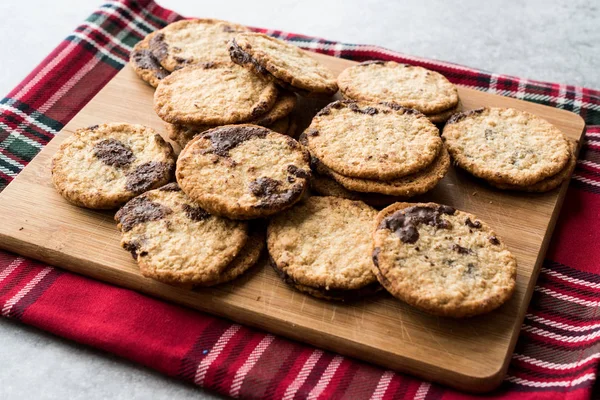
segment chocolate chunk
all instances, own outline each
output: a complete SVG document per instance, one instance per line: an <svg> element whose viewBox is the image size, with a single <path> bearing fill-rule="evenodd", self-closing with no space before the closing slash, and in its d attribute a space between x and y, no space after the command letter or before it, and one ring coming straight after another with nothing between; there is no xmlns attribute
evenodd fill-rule
<svg viewBox="0 0 600 400"><path fill-rule="evenodd" d="M125 232L129 231L136 225L142 223L159 220L172 213L170 208L150 200L145 196L140 196L133 199L127 203L116 213L115 218L121 225L121 229Z"/></svg>
<svg viewBox="0 0 600 400"><path fill-rule="evenodd" d="M484 108L477 108L479 109L475 109L458 113L453 114L448 120L447 123L448 124L456 123L464 119L469 116L481 113L486 109Z"/></svg>
<svg viewBox="0 0 600 400"><path fill-rule="evenodd" d="M86 128L90 130L93 131L99 128L99 125L95 124L97 125L88 126L90 127Z"/></svg>
<svg viewBox="0 0 600 400"><path fill-rule="evenodd" d="M356 103L349 103L348 106L349 109L354 112L369 115L375 115L379 113L378 109L371 107L360 108Z"/></svg>
<svg viewBox="0 0 600 400"><path fill-rule="evenodd" d="M461 246L457 244L453 244L452 249L452 250L457 252L460 254L465 255L474 253L469 249Z"/></svg>
<svg viewBox="0 0 600 400"><path fill-rule="evenodd" d="M468 263L467 268L466 274L473 275L475 269L475 265L472 263Z"/></svg>
<svg viewBox="0 0 600 400"><path fill-rule="evenodd" d="M155 182L162 179L170 174L170 169L166 163L152 161L140 165L132 171L127 172L126 177L126 189L135 193L141 193L150 189Z"/></svg>
<svg viewBox="0 0 600 400"><path fill-rule="evenodd" d="M357 65L359 66L378 65L383 65L387 62L380 60L370 60L368 61L364 61Z"/></svg>
<svg viewBox="0 0 600 400"><path fill-rule="evenodd" d="M492 129L486 128L484 132L485 138L487 140L492 140L494 137L495 133Z"/></svg>
<svg viewBox="0 0 600 400"><path fill-rule="evenodd" d="M181 189L178 184L179 183L173 182L160 187L159 190L162 191L171 192L169 191L176 192L181 191Z"/></svg>
<svg viewBox="0 0 600 400"><path fill-rule="evenodd" d="M500 242L496 236L491 236L489 237L488 238L489 242L494 245L500 245Z"/></svg>
<svg viewBox="0 0 600 400"><path fill-rule="evenodd" d="M396 111L403 111L404 114L413 115L417 115L422 114L421 112L415 109L402 106L396 103L390 102L380 102L379 104L383 105Z"/></svg>
<svg viewBox="0 0 600 400"><path fill-rule="evenodd" d="M311 129L306 132L307 137L308 136L312 136L311 137L317 136L319 135L319 131L315 129Z"/></svg>
<svg viewBox="0 0 600 400"><path fill-rule="evenodd" d="M143 49L132 52L131 58L137 66L143 69L154 71L155 78L162 79L169 75L169 72L164 69L160 64L157 59L152 53L152 52L146 49Z"/></svg>
<svg viewBox="0 0 600 400"><path fill-rule="evenodd" d="M299 178L307 179L310 177L310 173L302 169L297 167L296 165L290 164L287 168L287 172L290 174L295 176Z"/></svg>
<svg viewBox="0 0 600 400"><path fill-rule="evenodd" d="M465 221L465 225L469 226L470 228L474 228L478 229L482 226L480 221L477 221L473 222L468 216Z"/></svg>
<svg viewBox="0 0 600 400"><path fill-rule="evenodd" d="M140 246L140 244L138 241L134 240L135 241L127 242L123 243L122 246L124 249L130 252L133 258L133 259L137 261L137 251Z"/></svg>
<svg viewBox="0 0 600 400"><path fill-rule="evenodd" d="M222 157L229 157L229 151L236 147L245 141L255 138L265 138L270 131L268 129L260 127L246 127L231 125L214 129L206 133L203 137L207 138L211 141L212 147L211 153L215 154Z"/></svg>
<svg viewBox="0 0 600 400"><path fill-rule="evenodd" d="M421 224L433 226L439 229L449 229L451 226L449 222L441 217L443 214L452 215L457 211L451 207L443 205L437 206L415 206L400 210L383 219L377 229L388 229L398 235L401 241L405 243L415 243L419 238L419 233L417 227Z"/></svg>
<svg viewBox="0 0 600 400"><path fill-rule="evenodd" d="M323 108L318 112L317 112L315 116L323 116L330 115L332 109L339 109L347 105L352 103L356 103L356 102L349 100L338 100L329 104Z"/></svg>
<svg viewBox="0 0 600 400"><path fill-rule="evenodd" d="M251 193L262 200L254 207L260 208L276 206L282 204L287 204L301 195L303 190L301 185L294 185L291 189L280 191L280 189L282 182L268 177L261 177L249 183L249 188Z"/></svg>
<svg viewBox="0 0 600 400"><path fill-rule="evenodd" d="M167 57L168 53L168 46L164 40L165 38L163 33L157 33L151 38L149 42L149 46L150 50L154 56L158 61L161 61Z"/></svg>
<svg viewBox="0 0 600 400"><path fill-rule="evenodd" d="M250 183L249 187L252 194L257 197L269 197L275 195L281 185L280 181L267 177L260 177Z"/></svg>
<svg viewBox="0 0 600 400"><path fill-rule="evenodd" d="M270 75L268 71L247 53L238 45L235 39L232 39L229 48L229 53L232 61L239 65L252 64L254 71L260 75L266 76Z"/></svg>
<svg viewBox="0 0 600 400"><path fill-rule="evenodd" d="M209 218L211 215L206 211L202 208L198 206L193 206L188 204L184 204L182 207L187 217L195 221L201 221Z"/></svg>
<svg viewBox="0 0 600 400"><path fill-rule="evenodd" d="M109 138L96 142L94 146L94 155L105 164L114 167L121 168L129 166L136 158L129 146L126 145L120 141L113 138Z"/></svg>
<svg viewBox="0 0 600 400"><path fill-rule="evenodd" d="M372 256L373 264L378 268L379 268L379 264L378 259L380 252L380 247L375 247L373 251Z"/></svg>

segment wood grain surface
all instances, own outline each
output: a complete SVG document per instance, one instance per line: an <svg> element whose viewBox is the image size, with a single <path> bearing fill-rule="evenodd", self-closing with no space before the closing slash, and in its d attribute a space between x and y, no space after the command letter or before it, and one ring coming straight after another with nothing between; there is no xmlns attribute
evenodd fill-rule
<svg viewBox="0 0 600 400"><path fill-rule="evenodd" d="M522 194L496 190L463 172L452 169L433 191L416 199L439 202L473 213L488 223L505 241L518 260L517 288L511 300L490 314L465 320L455 320L426 315L384 293L352 304L334 304L315 299L289 289L267 265L264 258L252 271L231 283L214 288L192 291L174 288L143 277L129 253L119 247L120 236L111 212L99 212L77 208L66 202L53 188L50 175L50 159L59 146L75 129L104 122L127 122L144 124L165 133L164 123L155 115L152 106L153 89L138 79L129 67L125 67L41 152L0 195L0 246L4 249L107 282L132 289L346 355L465 390L480 392L494 389L504 377L567 186L544 194ZM584 130L584 122L579 116L566 111L459 87L463 110L486 106L508 106L531 112L548 120L562 130L569 138L579 140ZM303 100L299 101L299 130L306 126L312 115L328 101ZM338 74L354 62L311 53Z"/></svg>

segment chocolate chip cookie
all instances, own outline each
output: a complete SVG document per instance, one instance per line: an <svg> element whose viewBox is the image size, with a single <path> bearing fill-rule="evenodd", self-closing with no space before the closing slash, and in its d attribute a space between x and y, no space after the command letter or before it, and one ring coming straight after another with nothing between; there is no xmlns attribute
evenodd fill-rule
<svg viewBox="0 0 600 400"><path fill-rule="evenodd" d="M383 207L402 200L404 199L400 197L383 195L376 193L364 193L348 190L336 181L328 176L317 173L314 173L310 181L311 189L318 194L324 196L332 196L357 201L361 201L373 207Z"/></svg>
<svg viewBox="0 0 600 400"><path fill-rule="evenodd" d="M111 123L92 126L78 130L62 144L52 160L52 180L58 192L70 202L79 206L96 209L114 209L139 194L167 183L173 175L175 160L172 148L153 129L139 125L120 123Z"/></svg>
<svg viewBox="0 0 600 400"><path fill-rule="evenodd" d="M457 114L450 118L444 127L442 136L453 159L457 165L476 176L498 184L505 184L522 186L531 185L558 173L566 166L571 154L567 140L560 130L545 120L530 113L510 108L490 108L486 107Z"/></svg>
<svg viewBox="0 0 600 400"><path fill-rule="evenodd" d="M282 87L296 92L304 96L330 96L336 93L338 89L335 77L331 71L298 47L260 33L242 33L235 36L229 43L230 60L251 70L257 74L275 82Z"/></svg>
<svg viewBox="0 0 600 400"><path fill-rule="evenodd" d="M468 317L488 312L498 307L510 298L515 288L516 270L516 260L496 233L486 224L475 216L448 206L431 203L421 203L415 204L399 203L390 206L380 212L376 220L376 228L373 234L372 268L382 286L396 297L422 310L436 315L452 317Z"/></svg>
<svg viewBox="0 0 600 400"><path fill-rule="evenodd" d="M196 137L187 145L178 158L177 165L176 178L184 192L211 213L234 219L248 219L266 217L289 207L298 201L307 189L310 172L308 152L297 142L293 139L256 125L242 124L244 125L227 125L210 130Z"/></svg>
<svg viewBox="0 0 600 400"><path fill-rule="evenodd" d="M373 104L345 100L333 102L318 112L305 132L306 143L311 153L330 169L342 175L359 178L381 180L389 180L412 174L432 163L441 149L442 144L437 127L418 111L391 104Z"/></svg>
<svg viewBox="0 0 600 400"><path fill-rule="evenodd" d="M244 68L232 63L226 64L206 63L188 67L175 71L161 81L154 94L154 108L159 117L167 122L175 124L208 125L217 125L243 122L257 119L273 108L278 95L278 91L274 84L259 77Z"/></svg>
<svg viewBox="0 0 600 400"><path fill-rule="evenodd" d="M196 204L182 192L175 182L161 188L147 192L131 200L116 213L115 218L122 233L121 246L129 251L137 262L143 275L165 283L176 285L194 285L217 282L225 269L242 251L248 239L248 226L246 222L235 221L211 215Z"/></svg>
<svg viewBox="0 0 600 400"><path fill-rule="evenodd" d="M366 290L376 283L376 279L371 270L370 248L374 219L377 213L374 209L361 202L334 197L313 196L304 200L296 206L273 217L269 224L267 234L267 247L274 267L287 282L300 289L309 288L309 294L319 293L326 297L339 298L340 292L358 294L358 290Z"/></svg>
<svg viewBox="0 0 600 400"><path fill-rule="evenodd" d="M338 77L337 81L341 92L346 98L359 101L376 102L392 102L408 108L413 108L425 114L437 114L456 107L458 100L458 92L455 86L439 73L417 66L412 66L389 61L368 61L345 69Z"/></svg>
<svg viewBox="0 0 600 400"><path fill-rule="evenodd" d="M230 61L227 46L228 41L238 33L249 31L245 26L215 19L196 19L194 20L183 20L175 22L156 32L149 41L149 47L153 55L168 72L193 64L216 62L221 63Z"/></svg>
<svg viewBox="0 0 600 400"><path fill-rule="evenodd" d="M159 62L149 49L149 42L156 33L154 32L148 35L134 46L133 50L130 56L130 65L138 76L152 87L157 87L162 79L169 75L169 71L163 68Z"/></svg>

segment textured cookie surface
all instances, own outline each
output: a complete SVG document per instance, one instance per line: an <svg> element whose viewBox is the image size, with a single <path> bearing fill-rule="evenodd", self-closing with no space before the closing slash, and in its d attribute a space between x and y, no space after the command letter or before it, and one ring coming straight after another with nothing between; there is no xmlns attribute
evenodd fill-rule
<svg viewBox="0 0 600 400"><path fill-rule="evenodd" d="M407 107L416 109L426 114L436 114L454 107L458 102L458 93L456 87L441 74L416 66L411 66L390 61L369 61L347 68L338 77L338 84L343 95L349 99L372 102L392 102Z"/></svg>
<svg viewBox="0 0 600 400"><path fill-rule="evenodd" d="M317 173L314 173L310 182L312 190L320 195L338 197L351 200L363 202L374 207L386 206L401 200L403 198L392 196L388 196L376 193L364 193L348 190L336 181L328 176Z"/></svg>
<svg viewBox="0 0 600 400"><path fill-rule="evenodd" d="M169 71L165 70L160 63L152 53L149 48L149 42L156 33L154 32L148 35L134 46L133 50L130 56L130 65L139 77L153 87L157 87L162 79L169 75Z"/></svg>
<svg viewBox="0 0 600 400"><path fill-rule="evenodd" d="M571 176L577 164L576 149L577 145L575 142L571 142L571 152L569 160L564 168L556 174L542 180L531 185L521 186L491 182L492 185L501 189L510 190L541 193L552 190L558 187Z"/></svg>
<svg viewBox="0 0 600 400"><path fill-rule="evenodd" d="M148 43L152 53L167 71L173 71L179 68L192 64L215 62L222 63L230 61L227 46L228 41L238 33L247 31L246 27L225 21L210 19L198 19L196 20L185 20L174 22L157 32Z"/></svg>
<svg viewBox="0 0 600 400"><path fill-rule="evenodd" d="M52 162L52 180L58 192L71 202L80 206L98 209L108 209L115 208L139 194L167 183L172 177L175 164L174 156L171 146L167 143L153 130L144 126L121 123L113 123L93 126L79 130L66 140L54 156Z"/></svg>
<svg viewBox="0 0 600 400"><path fill-rule="evenodd" d="M181 153L177 162L176 179L186 193L211 213L237 219L257 218L267 216L291 206L301 198L307 188L310 175L309 156L299 143L289 137L255 125L228 125L210 130L192 140Z"/></svg>
<svg viewBox="0 0 600 400"><path fill-rule="evenodd" d="M281 270L296 283L318 289L333 290L350 290L364 287L375 282L375 277L371 271L371 260L370 256L371 236L377 211L363 203L335 197L312 196L301 202L295 207L275 216L271 220L268 228L267 243L269 254L277 268Z"/></svg>
<svg viewBox="0 0 600 400"><path fill-rule="evenodd" d="M161 188L147 192L133 199L120 209L114 217L122 234L121 246L129 251L139 264L141 273L145 276L170 284L198 284L217 281L221 273L241 252L248 239L248 223L213 216L198 206L182 192L174 182Z"/></svg>
<svg viewBox="0 0 600 400"><path fill-rule="evenodd" d="M441 124L445 122L454 114L460 112L462 105L460 101L459 101L458 105L445 111L439 112L441 113L431 114L426 114L427 117L432 123L437 124Z"/></svg>
<svg viewBox="0 0 600 400"><path fill-rule="evenodd" d="M467 317L491 311L505 302L514 292L516 273L516 259L489 226L471 214L456 210L452 207L430 203L413 204L399 203L382 210L377 217L377 226L373 234L373 270L382 285L394 296L418 308L437 315L455 317Z"/></svg>
<svg viewBox="0 0 600 400"><path fill-rule="evenodd" d="M259 74L275 81L281 86L298 92L304 95L334 95L338 89L335 77L331 71L297 47L280 40L258 33L243 33L235 36L229 45L230 56L233 61Z"/></svg>
<svg viewBox="0 0 600 400"><path fill-rule="evenodd" d="M154 108L159 117L170 123L185 124L217 125L247 121L255 119L265 114L274 106L278 93L274 84L259 77L247 70L235 64L217 64L209 63L192 66L176 71L161 81L154 95Z"/></svg>
<svg viewBox="0 0 600 400"><path fill-rule="evenodd" d="M414 110L393 105L369 104L345 100L333 102L320 111L314 118L305 132L307 145L311 153L330 169L342 175L369 179L388 180L411 174L428 165L435 159L442 145L438 129L422 114Z"/></svg>
<svg viewBox="0 0 600 400"><path fill-rule="evenodd" d="M412 174L388 181L380 181L348 177L337 173L329 169L317 160L313 163L319 172L329 176L344 187L349 190L360 192L375 193L392 196L399 196L407 198L422 194L434 188L445 175L451 166L450 157L446 149L442 148L440 153L432 163L423 169Z"/></svg>
<svg viewBox="0 0 600 400"><path fill-rule="evenodd" d="M529 185L556 174L565 167L570 156L569 146L568 142L560 130L545 120L529 113L509 108L481 108L454 115L445 125L442 136L454 161L462 168L476 176L493 182L516 185Z"/></svg>
<svg viewBox="0 0 600 400"><path fill-rule="evenodd" d="M244 246L239 253L225 268L219 275L217 279L213 281L209 281L198 284L197 286L213 286L229 282L237 278L256 264L265 246L265 235L264 228L260 229L256 229L252 226L250 226L248 238Z"/></svg>

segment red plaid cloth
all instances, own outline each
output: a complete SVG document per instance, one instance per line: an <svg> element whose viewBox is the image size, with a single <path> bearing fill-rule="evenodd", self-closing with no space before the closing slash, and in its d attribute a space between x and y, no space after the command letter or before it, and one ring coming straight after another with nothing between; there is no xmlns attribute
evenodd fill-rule
<svg viewBox="0 0 600 400"><path fill-rule="evenodd" d="M0 307L2 315L40 328L61 336L117 354L167 374L233 397L279 399L306 398L390 399L394 398L449 399L467 396L456 391L275 336L80 276L5 252L0 252ZM372 46L343 44L305 36L258 29L307 49L353 60L384 59L419 65L441 72L456 84L570 110L581 115L588 124L583 150L561 214L505 382L489 397L502 398L586 398L591 397L600 357L600 245L600 92L584 88L532 81L478 71L461 66L415 58ZM181 17L148 1L125 1L104 4L54 50L37 68L0 103L0 190L7 185L38 152L126 63L133 45L148 33Z"/></svg>

